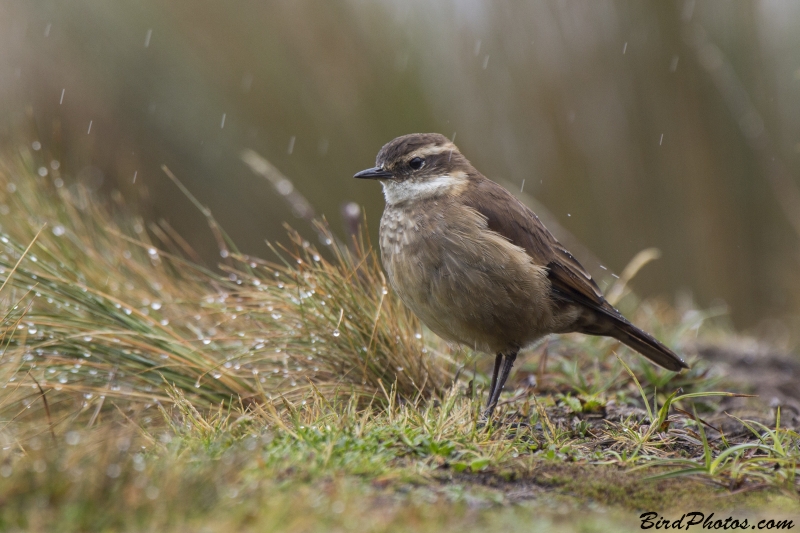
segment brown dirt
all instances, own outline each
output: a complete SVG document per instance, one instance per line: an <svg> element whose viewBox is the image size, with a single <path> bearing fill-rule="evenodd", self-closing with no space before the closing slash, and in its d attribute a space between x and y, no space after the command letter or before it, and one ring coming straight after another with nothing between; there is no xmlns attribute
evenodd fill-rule
<svg viewBox="0 0 800 533"><path fill-rule="evenodd" d="M697 345L696 349L698 357L711 363L713 371L722 377L727 391L755 394L759 397L751 399L738 398L726 401L724 407L730 411L734 410L747 417L766 418L774 424L776 408L781 407L781 425L787 427L800 428L800 356L783 353L767 345L744 339L740 342L722 345Z"/></svg>

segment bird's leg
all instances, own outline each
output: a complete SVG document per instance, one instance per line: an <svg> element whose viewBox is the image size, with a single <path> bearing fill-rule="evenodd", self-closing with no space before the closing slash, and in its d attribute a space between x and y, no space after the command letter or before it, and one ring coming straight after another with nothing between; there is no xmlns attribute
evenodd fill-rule
<svg viewBox="0 0 800 533"><path fill-rule="evenodd" d="M503 354L499 352L496 356L493 373L486 406L489 407L492 400L500 371L501 366L503 359Z"/></svg>
<svg viewBox="0 0 800 533"><path fill-rule="evenodd" d="M489 420L497 404L501 392L508 378L516 358L518 352L514 351L505 355L505 359L503 363L502 370L493 391L492 392L486 409L484 412L484 417ZM496 359L496 368L498 365Z"/></svg>
<svg viewBox="0 0 800 533"><path fill-rule="evenodd" d="M517 355L517 351L512 353L506 354L501 374L500 375L494 392L493 393L492 406L496 405L499 399L501 393L509 376Z"/></svg>

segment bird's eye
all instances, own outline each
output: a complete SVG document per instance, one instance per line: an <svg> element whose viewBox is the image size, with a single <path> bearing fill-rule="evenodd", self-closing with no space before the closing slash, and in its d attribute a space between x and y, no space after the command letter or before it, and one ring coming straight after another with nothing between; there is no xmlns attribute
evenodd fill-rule
<svg viewBox="0 0 800 533"><path fill-rule="evenodd" d="M415 157L410 160L408 164L409 164L410 168L414 170L419 170L424 164L424 159L419 157Z"/></svg>

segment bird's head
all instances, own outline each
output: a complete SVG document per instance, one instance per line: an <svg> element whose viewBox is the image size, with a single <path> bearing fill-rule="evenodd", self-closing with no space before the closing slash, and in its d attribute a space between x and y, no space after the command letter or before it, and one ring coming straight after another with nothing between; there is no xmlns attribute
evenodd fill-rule
<svg viewBox="0 0 800 533"><path fill-rule="evenodd" d="M376 166L355 174L355 178L381 180L387 203L392 204L429 198L446 194L453 194L466 185L470 174L474 171L469 162L449 139L436 133L410 134L396 138L383 146L376 157Z"/></svg>

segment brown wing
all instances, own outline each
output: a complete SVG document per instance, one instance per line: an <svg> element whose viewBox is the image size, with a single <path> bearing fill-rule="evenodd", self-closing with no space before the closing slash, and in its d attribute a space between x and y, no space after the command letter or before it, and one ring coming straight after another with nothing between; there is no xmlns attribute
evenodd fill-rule
<svg viewBox="0 0 800 533"><path fill-rule="evenodd" d="M682 359L652 336L633 325L605 300L602 293L587 271L582 266L555 238L544 226L535 214L506 190L494 182L482 177L477 179L469 189L463 193L462 201L487 218L489 228L506 238L512 243L526 250L535 263L547 267L554 298L563 302L582 306L589 313L584 313L575 325L577 331L588 334L611 336L626 344L665 368L676 372L688 367Z"/></svg>
<svg viewBox="0 0 800 533"><path fill-rule="evenodd" d="M621 316L605 300L601 291L590 275L582 266L557 240L546 228L532 211L502 187L488 179L482 178L462 196L464 202L487 218L489 228L507 239L514 244L526 250L536 264L546 266L555 295L616 317Z"/></svg>

